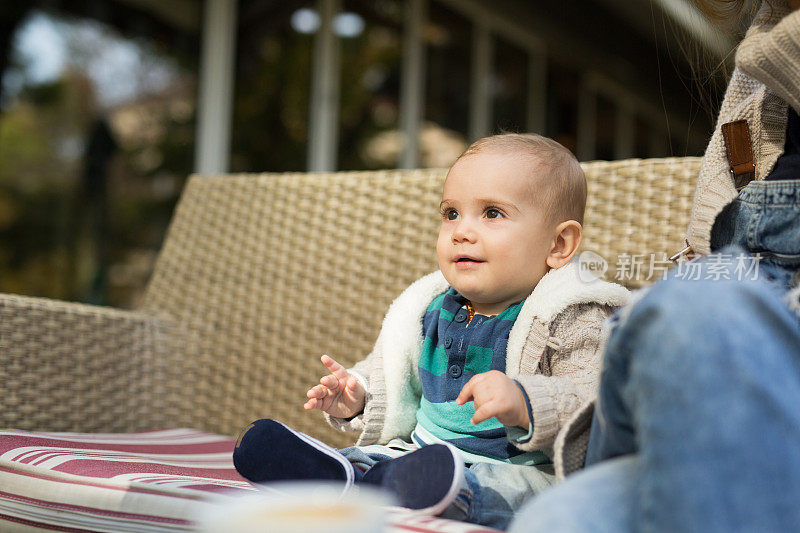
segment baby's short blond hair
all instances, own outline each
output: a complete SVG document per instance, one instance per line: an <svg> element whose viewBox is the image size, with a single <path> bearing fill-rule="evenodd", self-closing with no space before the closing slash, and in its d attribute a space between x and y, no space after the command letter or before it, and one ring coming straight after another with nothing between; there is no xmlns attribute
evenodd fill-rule
<svg viewBox="0 0 800 533"><path fill-rule="evenodd" d="M531 177L540 178L532 181L531 191L545 207L548 220L554 222L562 222L568 220L575 220L582 224L584 215L587 193L586 179L580 164L572 152L556 141L538 134L526 133L505 133L481 138L470 145L459 157L456 161L468 156L490 151L499 151L531 159Z"/></svg>

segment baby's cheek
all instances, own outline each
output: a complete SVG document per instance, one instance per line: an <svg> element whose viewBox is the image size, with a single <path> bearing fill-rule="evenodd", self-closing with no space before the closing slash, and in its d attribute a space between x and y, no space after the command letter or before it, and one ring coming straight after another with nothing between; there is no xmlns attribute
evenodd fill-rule
<svg viewBox="0 0 800 533"><path fill-rule="evenodd" d="M513 242L497 242L494 246L488 247L490 252L493 256L495 260L500 260L508 263L514 260L518 256L520 255L519 250L519 242L515 243Z"/></svg>
<svg viewBox="0 0 800 533"><path fill-rule="evenodd" d="M451 251L452 245L449 235L441 231L438 238L436 247L437 255L441 258L446 255Z"/></svg>

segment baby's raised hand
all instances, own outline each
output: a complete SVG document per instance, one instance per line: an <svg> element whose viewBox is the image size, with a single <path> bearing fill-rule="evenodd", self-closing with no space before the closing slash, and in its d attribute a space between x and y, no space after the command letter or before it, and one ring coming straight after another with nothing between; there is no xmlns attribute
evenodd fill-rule
<svg viewBox="0 0 800 533"><path fill-rule="evenodd" d="M322 355L321 360L331 373L320 378L320 384L310 389L307 393L308 401L303 405L306 410L319 409L334 417L341 418L349 418L358 414L364 409L366 392L363 386L357 378L347 372L343 366L327 355Z"/></svg>
<svg viewBox="0 0 800 533"><path fill-rule="evenodd" d="M495 416L503 425L510 426L527 427L530 422L524 395L515 382L502 372L494 370L473 376L463 387L456 400L457 405L462 405L469 401L474 399L475 413L471 420L472 424L478 424Z"/></svg>

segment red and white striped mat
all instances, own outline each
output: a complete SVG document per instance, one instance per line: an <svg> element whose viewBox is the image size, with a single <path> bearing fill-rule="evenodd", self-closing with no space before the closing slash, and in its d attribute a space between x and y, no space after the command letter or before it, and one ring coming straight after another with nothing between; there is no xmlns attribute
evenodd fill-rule
<svg viewBox="0 0 800 533"><path fill-rule="evenodd" d="M196 528L195 518L221 498L252 493L258 489L238 475L231 462L235 439L188 429L173 429L127 434L42 433L0 429L0 531L139 532L191 531ZM389 515L389 532L438 532L459 533L491 531L478 526L393 510Z"/></svg>

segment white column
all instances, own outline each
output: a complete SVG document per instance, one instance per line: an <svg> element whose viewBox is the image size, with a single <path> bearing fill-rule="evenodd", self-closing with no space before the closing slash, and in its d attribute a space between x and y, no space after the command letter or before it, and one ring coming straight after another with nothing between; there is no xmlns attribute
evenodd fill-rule
<svg viewBox="0 0 800 533"><path fill-rule="evenodd" d="M195 157L195 171L204 174L213 174L224 173L229 170L235 54L235 47L237 28L237 2L229 0L206 0L204 8L202 45L198 105L198 116Z"/></svg>
<svg viewBox="0 0 800 533"><path fill-rule="evenodd" d="M589 161L596 158L596 126L597 122L596 113L596 92L585 79L581 79L578 97L577 152L576 157L581 161Z"/></svg>
<svg viewBox="0 0 800 533"><path fill-rule="evenodd" d="M614 145L614 157L616 160L625 159L633 157L635 149L635 118L634 113L630 106L626 102L618 101L617 104Z"/></svg>
<svg viewBox="0 0 800 533"><path fill-rule="evenodd" d="M409 0L406 5L406 12L400 94L400 122L399 127L404 137L404 142L399 163L400 168L415 168L419 166L419 133L424 111L425 67L425 48L422 36L422 30L426 19L427 5L427 0Z"/></svg>
<svg viewBox="0 0 800 533"><path fill-rule="evenodd" d="M489 27L482 21L474 20L474 28L471 73L471 83L469 129L470 140L474 141L491 133L492 109L492 96L490 88L492 69L492 42Z"/></svg>
<svg viewBox="0 0 800 533"><path fill-rule="evenodd" d="M546 124L547 94L547 60L546 51L542 48L529 50L528 73L528 82L527 115L526 126L528 131L541 134L545 134Z"/></svg>
<svg viewBox="0 0 800 533"><path fill-rule="evenodd" d="M340 64L339 41L333 31L333 19L338 12L340 4L339 0L317 0L317 7L321 20L321 25L315 37L314 48L309 126L308 171L315 172L327 172L337 170L338 125Z"/></svg>

